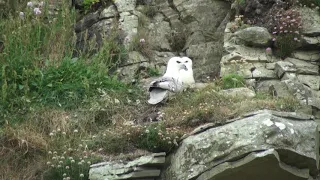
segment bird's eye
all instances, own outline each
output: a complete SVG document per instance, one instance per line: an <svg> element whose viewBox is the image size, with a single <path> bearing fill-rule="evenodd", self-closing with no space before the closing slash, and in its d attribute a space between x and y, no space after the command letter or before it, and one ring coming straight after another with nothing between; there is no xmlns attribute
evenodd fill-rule
<svg viewBox="0 0 320 180"><path fill-rule="evenodd" d="M185 61L185 63L188 63L188 61Z"/></svg>
<svg viewBox="0 0 320 180"><path fill-rule="evenodd" d="M176 61L178 63L182 63L180 61Z"/></svg>

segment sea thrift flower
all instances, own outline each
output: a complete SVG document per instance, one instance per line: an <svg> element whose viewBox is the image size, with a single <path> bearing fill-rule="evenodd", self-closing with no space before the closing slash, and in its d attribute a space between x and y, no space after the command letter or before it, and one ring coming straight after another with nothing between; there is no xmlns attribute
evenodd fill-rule
<svg viewBox="0 0 320 180"><path fill-rule="evenodd" d="M32 7L33 5L33 3L32 2L28 2L27 5L28 7Z"/></svg>
<svg viewBox="0 0 320 180"><path fill-rule="evenodd" d="M272 41L276 41L276 38L273 38Z"/></svg>
<svg viewBox="0 0 320 180"><path fill-rule="evenodd" d="M145 43L145 38L144 40L143 38L138 41L141 43Z"/></svg>
<svg viewBox="0 0 320 180"><path fill-rule="evenodd" d="M266 52L270 52L272 50L269 46L267 49L266 47Z"/></svg>
<svg viewBox="0 0 320 180"><path fill-rule="evenodd" d="M41 10L38 8L34 8L34 14L37 15L41 14Z"/></svg>
<svg viewBox="0 0 320 180"><path fill-rule="evenodd" d="M294 36L294 40L297 41L299 39L295 37Z"/></svg>
<svg viewBox="0 0 320 180"><path fill-rule="evenodd" d="M20 18L23 19L25 15L24 12L20 12L19 15Z"/></svg>

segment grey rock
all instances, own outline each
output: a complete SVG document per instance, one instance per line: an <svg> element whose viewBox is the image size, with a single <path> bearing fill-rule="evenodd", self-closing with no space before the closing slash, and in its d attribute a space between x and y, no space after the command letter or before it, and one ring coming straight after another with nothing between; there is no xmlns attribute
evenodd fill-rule
<svg viewBox="0 0 320 180"><path fill-rule="evenodd" d="M152 44L152 48L155 50L160 51L171 51L170 43L169 43L168 39L168 35L172 34L171 33L171 29L170 24L171 23L164 21L164 16L160 14L158 14L153 18L155 19L154 22L150 23L148 27L148 39L150 44Z"/></svg>
<svg viewBox="0 0 320 180"><path fill-rule="evenodd" d="M304 35L311 36L319 36L320 34L320 16L316 9L312 9L307 7L301 7L297 9L300 12L301 16L302 28L302 32Z"/></svg>
<svg viewBox="0 0 320 180"><path fill-rule="evenodd" d="M227 2L222 1L202 0L192 0L188 1L180 0L173 0L172 2L173 6L177 9L180 14L180 18L182 22L188 25L188 29L192 32L201 31L205 30L208 32L216 32L217 27L218 27L223 23L225 18L229 12L230 6Z"/></svg>
<svg viewBox="0 0 320 180"><path fill-rule="evenodd" d="M196 179L200 180L221 179L225 180L237 178L250 180L263 179L298 179L308 179L311 175L314 179L318 174L318 170L319 156L318 152L319 144L319 135L316 122L312 120L303 119L304 115L300 116L294 113L286 113L276 112L265 110L251 114L233 122L220 127L212 128L196 135L190 136L183 140L180 146L172 156L170 166L164 171L166 179L176 180L185 179L183 180ZM254 171L248 170L248 168L254 168ZM266 172L265 167L269 167Z"/></svg>
<svg viewBox="0 0 320 180"><path fill-rule="evenodd" d="M127 12L124 12L120 13L119 25L120 29L124 32L126 36L125 39L124 44L125 44L127 48L129 45L133 40L136 35L137 35L138 31L138 17ZM119 2L121 1L116 1Z"/></svg>
<svg viewBox="0 0 320 180"><path fill-rule="evenodd" d="M319 66L311 63L310 62L297 59L293 58L286 58L285 61L289 61L290 62L294 65L297 70L296 72L299 74L304 74L315 75L319 75Z"/></svg>
<svg viewBox="0 0 320 180"><path fill-rule="evenodd" d="M279 97L286 97L290 96L290 93L285 83L278 80L264 80L266 81L261 81L257 83L256 89L259 91L271 94L272 95Z"/></svg>
<svg viewBox="0 0 320 180"><path fill-rule="evenodd" d="M228 89L220 91L221 94L225 96L237 97L246 98L252 98L256 95L254 91L248 88L243 87L241 88L236 88Z"/></svg>
<svg viewBox="0 0 320 180"><path fill-rule="evenodd" d="M137 0L118 0L114 2L117 8L118 12L121 12L119 13L124 12L133 11L135 9L136 3Z"/></svg>
<svg viewBox="0 0 320 180"><path fill-rule="evenodd" d="M287 86L290 92L299 100L301 104L306 105L310 104L309 103L309 100L312 99L312 94L311 90L306 87L296 78L292 78L292 79L283 80L282 82L284 82Z"/></svg>
<svg viewBox="0 0 320 180"><path fill-rule="evenodd" d="M274 70L275 68L275 62L273 63L266 63L266 69L270 70Z"/></svg>
<svg viewBox="0 0 320 180"><path fill-rule="evenodd" d="M281 79L282 81L290 79L292 79L296 78L296 73L293 73L288 72L284 73L283 77Z"/></svg>
<svg viewBox="0 0 320 180"><path fill-rule="evenodd" d="M303 49L314 50L319 49L320 45L320 41L319 37L312 37L304 36L304 38L303 36L301 40L302 44L301 42L301 46Z"/></svg>
<svg viewBox="0 0 320 180"><path fill-rule="evenodd" d="M115 6L113 5L112 5L107 8L103 9L103 10L100 14L99 18L102 19L113 18L119 15L118 14L118 13Z"/></svg>
<svg viewBox="0 0 320 180"><path fill-rule="evenodd" d="M82 31L90 27L94 24L99 21L99 13L97 12L93 12L95 13L90 13L85 16L80 21L76 23L75 28L75 32L77 33Z"/></svg>
<svg viewBox="0 0 320 180"><path fill-rule="evenodd" d="M293 64L287 61L278 61L277 63L276 61L275 70L275 71L278 77L281 78L283 77L281 76L283 76L285 72L296 72L296 69Z"/></svg>
<svg viewBox="0 0 320 180"><path fill-rule="evenodd" d="M261 47L265 47L269 46L270 42L272 38L270 34L266 28L260 27L249 27L238 31L233 34L242 41L243 41L245 45Z"/></svg>
<svg viewBox="0 0 320 180"><path fill-rule="evenodd" d="M320 57L320 55L319 51L295 51L292 53L292 57L298 59L308 61L319 61Z"/></svg>
<svg viewBox="0 0 320 180"><path fill-rule="evenodd" d="M134 51L132 51L128 53L128 58L124 65L127 66L125 65L139 64L144 62L148 62L147 58L145 58L140 52Z"/></svg>
<svg viewBox="0 0 320 180"><path fill-rule="evenodd" d="M276 77L276 75L274 71L273 70L269 70L264 67L257 67L252 73L252 77L255 78L262 80L265 79L275 79Z"/></svg>
<svg viewBox="0 0 320 180"><path fill-rule="evenodd" d="M302 83L306 85L312 89L313 90L320 90L320 76L306 75L297 75L298 80Z"/></svg>
<svg viewBox="0 0 320 180"><path fill-rule="evenodd" d="M113 179L114 180L119 179L117 180L123 179L121 180L128 179L140 179L155 178L159 176L161 167L165 162L165 158L166 154L164 153L154 153L154 154L143 156L139 158L132 161L123 163L124 162L105 162L91 165L89 173L89 180L109 180Z"/></svg>

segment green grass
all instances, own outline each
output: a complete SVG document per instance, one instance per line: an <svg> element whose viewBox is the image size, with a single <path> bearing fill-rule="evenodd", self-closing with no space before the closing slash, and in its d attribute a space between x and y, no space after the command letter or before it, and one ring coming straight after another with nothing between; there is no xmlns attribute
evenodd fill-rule
<svg viewBox="0 0 320 180"><path fill-rule="evenodd" d="M223 88L226 89L241 87L244 87L245 86L245 82L244 77L240 76L242 75L234 74L227 74L222 77L222 80Z"/></svg>

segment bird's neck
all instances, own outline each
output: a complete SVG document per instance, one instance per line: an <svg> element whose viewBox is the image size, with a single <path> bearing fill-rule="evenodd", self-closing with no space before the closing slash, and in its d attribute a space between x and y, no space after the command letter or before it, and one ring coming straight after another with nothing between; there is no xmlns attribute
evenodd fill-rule
<svg viewBox="0 0 320 180"><path fill-rule="evenodd" d="M179 69L172 69L168 68L166 71L166 74L165 72L164 76L171 77L178 77L179 75Z"/></svg>

